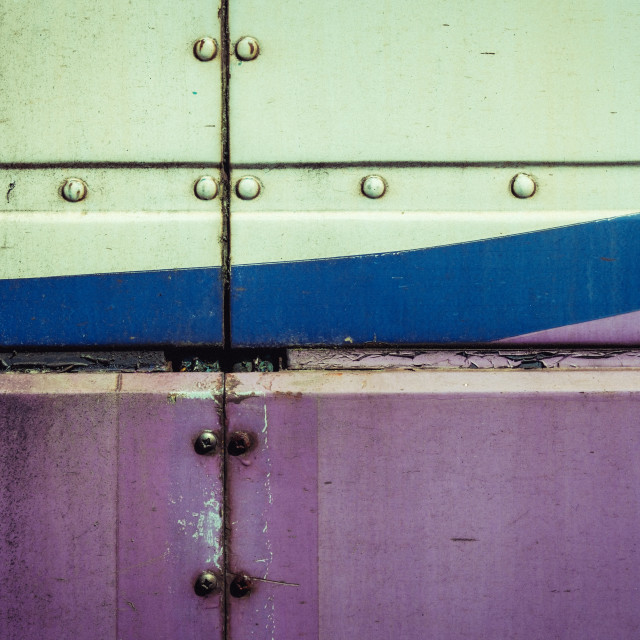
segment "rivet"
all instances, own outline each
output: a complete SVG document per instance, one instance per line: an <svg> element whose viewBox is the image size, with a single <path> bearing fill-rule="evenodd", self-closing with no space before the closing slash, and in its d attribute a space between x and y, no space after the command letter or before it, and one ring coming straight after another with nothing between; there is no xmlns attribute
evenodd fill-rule
<svg viewBox="0 0 640 640"><path fill-rule="evenodd" d="M261 188L259 181L254 177L250 176L246 176L237 181L236 188L236 192L239 198L246 200L250 200L254 199L259 195Z"/></svg>
<svg viewBox="0 0 640 640"><path fill-rule="evenodd" d="M524 173L520 173L513 177L511 184L511 190L513 195L519 198L524 199L533 196L536 190L536 184L534 180L530 175Z"/></svg>
<svg viewBox="0 0 640 640"><path fill-rule="evenodd" d="M197 454L204 455L214 453L218 444L217 436L211 431L205 429L197 438L194 444L194 448Z"/></svg>
<svg viewBox="0 0 640 640"><path fill-rule="evenodd" d="M250 594L253 584L253 582L250 577L244 574L240 574L235 576L229 586L229 591L231 596L237 598L241 598Z"/></svg>
<svg viewBox="0 0 640 640"><path fill-rule="evenodd" d="M70 202L77 202L83 200L87 194L87 186L81 179L75 178L68 178L62 186L62 190L61 192L64 199Z"/></svg>
<svg viewBox="0 0 640 640"><path fill-rule="evenodd" d="M237 431L230 435L227 447L229 455L234 456L239 456L245 454L251 448L252 440L250 434L244 431Z"/></svg>
<svg viewBox="0 0 640 640"><path fill-rule="evenodd" d="M363 179L361 186L362 193L368 198L375 199L382 197L386 190L386 183L380 176L372 175Z"/></svg>
<svg viewBox="0 0 640 640"><path fill-rule="evenodd" d="M198 577L194 585L194 590L197 595L201 597L205 597L217 590L218 582L215 574L210 571L203 571Z"/></svg>
<svg viewBox="0 0 640 640"><path fill-rule="evenodd" d="M218 183L212 176L201 176L195 184L194 189L195 195L202 200L211 200L215 199L218 193Z"/></svg>
<svg viewBox="0 0 640 640"><path fill-rule="evenodd" d="M216 40L210 37L204 37L195 42L193 46L193 53L196 58L201 61L211 61L216 57L218 49Z"/></svg>
<svg viewBox="0 0 640 640"><path fill-rule="evenodd" d="M243 61L249 61L255 59L259 53L259 46L257 40L252 37L248 36L240 39L236 44L235 48L236 56Z"/></svg>

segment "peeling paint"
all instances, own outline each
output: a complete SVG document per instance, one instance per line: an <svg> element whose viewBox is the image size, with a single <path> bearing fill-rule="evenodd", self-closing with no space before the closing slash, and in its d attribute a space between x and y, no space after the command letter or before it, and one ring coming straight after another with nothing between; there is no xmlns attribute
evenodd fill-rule
<svg viewBox="0 0 640 640"><path fill-rule="evenodd" d="M223 522L222 511L220 503L216 497L214 490L209 494L205 494L206 499L203 503L203 507L201 511L197 512L192 511L191 515L193 519L189 518L178 519L177 523L181 528L185 535L190 535L194 540L204 539L209 549L209 553L206 559L206 563L215 565L217 567L221 567L222 551L221 534L223 527Z"/></svg>
<svg viewBox="0 0 640 640"><path fill-rule="evenodd" d="M167 400L169 404L176 404L177 399L198 400L213 400L218 406L220 403L220 395L219 391L211 389L205 389L201 390L193 390L168 393Z"/></svg>

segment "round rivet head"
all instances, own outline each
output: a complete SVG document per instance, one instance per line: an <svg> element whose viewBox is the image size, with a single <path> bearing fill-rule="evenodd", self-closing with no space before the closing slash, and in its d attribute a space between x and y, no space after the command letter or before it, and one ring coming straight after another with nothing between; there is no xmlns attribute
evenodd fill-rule
<svg viewBox="0 0 640 640"><path fill-rule="evenodd" d="M254 199L259 195L261 188L259 181L255 177L249 176L245 176L238 181L236 185L236 192L239 198L246 200L250 200Z"/></svg>
<svg viewBox="0 0 640 640"><path fill-rule="evenodd" d="M259 46L257 41L255 38L247 36L240 39L236 44L235 48L236 56L243 61L249 61L255 59L259 53Z"/></svg>
<svg viewBox="0 0 640 640"><path fill-rule="evenodd" d="M218 49L216 40L210 37L204 37L195 42L193 46L193 53L196 58L201 61L211 61L216 57Z"/></svg>
<svg viewBox="0 0 640 640"><path fill-rule="evenodd" d="M239 456L248 452L252 445L252 439L249 433L242 431L237 431L230 435L227 447L229 455L234 456Z"/></svg>
<svg viewBox="0 0 640 640"><path fill-rule="evenodd" d="M533 196L536 190L536 184L534 180L529 174L520 173L513 177L511 184L511 190L513 195L519 198L524 199Z"/></svg>
<svg viewBox="0 0 640 640"><path fill-rule="evenodd" d="M361 188L363 194L368 198L375 199L382 197L386 190L386 183L380 176L372 175L367 177L362 181Z"/></svg>
<svg viewBox="0 0 640 640"><path fill-rule="evenodd" d="M217 436L211 431L207 430L201 433L197 438L194 444L194 448L197 454L204 455L214 453L218 444Z"/></svg>
<svg viewBox="0 0 640 640"><path fill-rule="evenodd" d="M194 585L195 594L201 597L206 597L215 591L218 586L218 582L214 573L210 571L203 571L198 577Z"/></svg>
<svg viewBox="0 0 640 640"><path fill-rule="evenodd" d="M81 179L71 178L66 180L62 187L62 191L61 192L64 199L70 202L77 202L83 200L87 194L87 186Z"/></svg>
<svg viewBox="0 0 640 640"><path fill-rule="evenodd" d="M215 199L218 193L218 184L214 178L210 176L203 176L195 183L194 190L196 196L202 200L211 200Z"/></svg>

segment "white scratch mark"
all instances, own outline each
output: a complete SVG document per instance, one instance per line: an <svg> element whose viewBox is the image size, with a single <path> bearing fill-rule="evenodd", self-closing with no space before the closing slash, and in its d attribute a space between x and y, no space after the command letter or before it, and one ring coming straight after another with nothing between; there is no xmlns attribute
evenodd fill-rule
<svg viewBox="0 0 640 640"><path fill-rule="evenodd" d="M214 490L205 490L204 499L201 512L191 512L194 520L184 518L176 521L186 535L190 534L193 539L198 540L203 539L207 546L209 552L206 562L220 568L222 553L222 547L220 541L223 523L220 503L217 499Z"/></svg>
<svg viewBox="0 0 640 640"><path fill-rule="evenodd" d="M271 481L271 460L269 454L267 405L265 401L264 408L264 425L262 431L264 435L264 452L267 471L265 475L264 486L268 503L268 505L273 505L273 499ZM265 537L265 546L268 557L264 559L265 569L264 567L263 579L267 579L271 565L273 561L273 553L272 546L268 530L268 507L264 511L265 522L263 530ZM267 613L267 620L266 631L270 635L271 640L275 640L276 635L275 606L273 597L269 597L265 603L264 608Z"/></svg>

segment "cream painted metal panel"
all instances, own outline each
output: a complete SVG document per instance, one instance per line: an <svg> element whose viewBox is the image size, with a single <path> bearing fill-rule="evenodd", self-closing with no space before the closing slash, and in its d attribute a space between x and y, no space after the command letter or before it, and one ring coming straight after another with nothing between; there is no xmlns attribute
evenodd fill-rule
<svg viewBox="0 0 640 640"><path fill-rule="evenodd" d="M231 236L231 313L232 343L236 346L256 346L481 343L508 339L515 343L580 344L629 344L637 341L640 312L640 273L636 267L640 238L640 168L636 166L561 166L510 163L492 166L362 166L234 169L231 176L236 189L240 177L250 175L261 184L260 194L251 201L232 195ZM386 185L386 192L378 200L365 197L361 191L364 177L376 173ZM511 191L514 176L529 175L538 187L531 198L516 198Z"/></svg>
<svg viewBox="0 0 640 640"><path fill-rule="evenodd" d="M249 171L261 184L260 196L252 200L243 200L232 193L232 265L309 260L437 247L562 227L637 213L640 209L640 167L553 167L538 165L515 165L508 167L367 167L262 169ZM513 176L522 172L532 175L537 183L536 195L528 199L515 198L509 189ZM384 196L373 200L362 195L361 180L369 174L380 174L387 186ZM235 184L244 173L235 169L231 180Z"/></svg>
<svg viewBox="0 0 640 640"><path fill-rule="evenodd" d="M259 165L269 163L426 161L430 162L515 161L593 162L639 160L640 77L637 72L640 57L640 7L630 0L585 0L577 4L547 0L525 5L520 2L392 0L328 0L322 3L309 0L234 0L229 4L232 43L249 34L257 39L261 51L255 60L244 62L231 57L231 151L234 164Z"/></svg>
<svg viewBox="0 0 640 640"><path fill-rule="evenodd" d="M221 41L217 3L198 0L184 0L177 4L169 0L117 0L101 3L90 0L43 0L31 3L18 0L5 0L0 8L0 40L2 44L0 67L3 89L0 99L0 163L21 163L128 162L132 161L220 163L220 114L221 108L219 55L213 61L201 62L193 54L193 43L206 35Z"/></svg>
<svg viewBox="0 0 640 640"><path fill-rule="evenodd" d="M194 192L195 185L204 174L219 182L219 172L203 166L191 168L82 168L14 169L0 171L3 197L0 202L0 344L7 346L64 347L97 345L102 346L221 344L223 336L221 214L220 197L201 201ZM60 194L61 186L70 176L85 182L87 197L78 202L67 202Z"/></svg>

